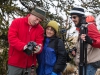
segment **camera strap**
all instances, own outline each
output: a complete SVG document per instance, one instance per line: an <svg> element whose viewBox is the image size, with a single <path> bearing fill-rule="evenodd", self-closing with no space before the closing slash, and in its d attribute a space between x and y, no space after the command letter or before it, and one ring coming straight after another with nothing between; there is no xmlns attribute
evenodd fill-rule
<svg viewBox="0 0 100 75"><path fill-rule="evenodd" d="M24 75L28 75L27 67L28 63L28 56L27 58L26 69Z"/></svg>
<svg viewBox="0 0 100 75"><path fill-rule="evenodd" d="M35 69L34 64L32 64L31 67L31 74L29 75L35 75L34 72L34 67ZM27 60L26 69L24 75L28 75L27 67L28 63L28 58L27 56ZM33 55L32 54L32 56L33 56Z"/></svg>
<svg viewBox="0 0 100 75"><path fill-rule="evenodd" d="M31 74L29 75L35 75L34 72L35 74L35 69L34 71L35 67L33 63L31 66ZM32 57L34 55L33 51L32 53Z"/></svg>
<svg viewBox="0 0 100 75"><path fill-rule="evenodd" d="M25 71L24 75L28 75L28 71Z"/></svg>
<svg viewBox="0 0 100 75"><path fill-rule="evenodd" d="M35 75L34 72L35 72L34 67L35 69L34 64L32 64L31 69L31 75Z"/></svg>
<svg viewBox="0 0 100 75"><path fill-rule="evenodd" d="M59 39L58 36L55 40L55 50L57 57L58 55L58 47Z"/></svg>

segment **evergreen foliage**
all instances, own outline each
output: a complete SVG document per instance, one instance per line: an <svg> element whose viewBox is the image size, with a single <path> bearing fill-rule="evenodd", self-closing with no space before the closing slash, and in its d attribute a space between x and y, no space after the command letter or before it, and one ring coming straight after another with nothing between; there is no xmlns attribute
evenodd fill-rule
<svg viewBox="0 0 100 75"><path fill-rule="evenodd" d="M72 23L70 23L69 14L70 9L73 7L74 0L19 0L23 7L21 7L17 4L15 3L19 1L17 0L0 0L0 51L2 50L4 51L0 53L0 75L6 75L7 73L7 62L8 48L9 44L8 46L8 41L7 36L8 30L10 23L11 20L15 18L17 17L15 16L24 16L30 12L35 6L39 6L44 7L44 9L46 12L46 18L44 22L42 22L43 27L45 27L47 23L51 20L55 20L59 23L60 27L60 28L59 32L63 27L66 31L64 34L64 40L69 42L68 43L69 46L74 43L70 42L72 41L72 39L68 40L70 39L66 38L67 31L71 28ZM100 1L98 0L90 0L92 1L88 0L87 2L84 2L84 0L78 0L81 2L81 6L82 6L88 10L86 11L89 11L88 9L90 9L90 7L93 11L90 10L90 11L91 12L95 15L96 15L100 14ZM63 19L63 17L66 17L66 20ZM59 33L62 38L63 38L61 34L62 33ZM52 7L53 9L49 11L49 9L51 9ZM63 13L65 13L65 16L63 16ZM55 13L52 13L53 12Z"/></svg>

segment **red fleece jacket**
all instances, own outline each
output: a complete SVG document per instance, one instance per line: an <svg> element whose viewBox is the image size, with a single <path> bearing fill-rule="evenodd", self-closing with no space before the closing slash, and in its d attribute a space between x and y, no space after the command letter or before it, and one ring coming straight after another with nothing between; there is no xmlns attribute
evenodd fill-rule
<svg viewBox="0 0 100 75"><path fill-rule="evenodd" d="M26 44L31 41L34 41L38 44L42 44L43 47L43 42L44 38L43 33L44 35L44 31L41 25L39 24L30 28L30 25L28 23L28 15L27 17L19 18L16 19L12 21L12 23L9 28L8 35L9 48L8 59L8 64L14 66L18 67L23 68L31 67L32 64L36 65L36 54L33 54L33 56L31 55L28 56L24 51L23 53L23 49Z"/></svg>

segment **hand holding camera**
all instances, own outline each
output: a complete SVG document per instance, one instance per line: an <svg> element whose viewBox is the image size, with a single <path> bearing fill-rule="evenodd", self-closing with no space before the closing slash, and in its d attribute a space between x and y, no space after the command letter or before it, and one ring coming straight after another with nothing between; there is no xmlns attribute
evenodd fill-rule
<svg viewBox="0 0 100 75"><path fill-rule="evenodd" d="M33 41L30 42L26 45L24 47L24 52L29 55L31 55L34 50L35 52L35 48L37 45L37 43Z"/></svg>
<svg viewBox="0 0 100 75"><path fill-rule="evenodd" d="M76 47L74 47L68 51L73 55L71 56L76 56L76 51L77 51Z"/></svg>
<svg viewBox="0 0 100 75"><path fill-rule="evenodd" d="M37 45L34 49L35 49L34 52L35 53L37 53L41 50L42 44Z"/></svg>

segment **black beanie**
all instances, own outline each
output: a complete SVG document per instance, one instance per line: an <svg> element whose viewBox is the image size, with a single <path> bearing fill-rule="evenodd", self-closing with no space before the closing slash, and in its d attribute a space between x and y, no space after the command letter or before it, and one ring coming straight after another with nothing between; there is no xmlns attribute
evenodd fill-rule
<svg viewBox="0 0 100 75"><path fill-rule="evenodd" d="M83 8L75 7L71 9L73 10L70 11L70 15L74 15L83 16L85 15L84 9Z"/></svg>

